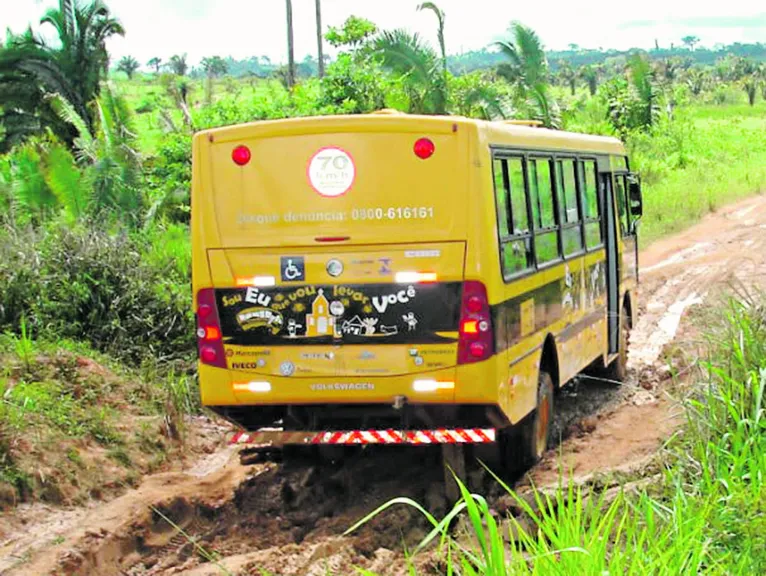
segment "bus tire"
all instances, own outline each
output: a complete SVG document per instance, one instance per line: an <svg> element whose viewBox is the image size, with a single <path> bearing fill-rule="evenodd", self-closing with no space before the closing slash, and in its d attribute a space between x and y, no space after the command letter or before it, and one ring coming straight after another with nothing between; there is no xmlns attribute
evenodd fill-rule
<svg viewBox="0 0 766 576"><path fill-rule="evenodd" d="M552 424L554 409L554 391L553 380L547 371L541 370L539 375L537 397L537 407L525 424L522 433L521 443L522 447L522 458L524 466L528 468L536 464L540 460L551 444Z"/></svg>
<svg viewBox="0 0 766 576"><path fill-rule="evenodd" d="M620 317L620 324L618 350L617 358L614 359L607 369L607 378L619 384L625 381L627 374L628 351L630 336L630 325L627 308L623 306Z"/></svg>

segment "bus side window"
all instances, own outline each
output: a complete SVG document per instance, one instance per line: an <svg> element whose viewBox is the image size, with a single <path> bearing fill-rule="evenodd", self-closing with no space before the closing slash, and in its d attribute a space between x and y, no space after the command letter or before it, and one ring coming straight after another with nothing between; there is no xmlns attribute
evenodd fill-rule
<svg viewBox="0 0 766 576"><path fill-rule="evenodd" d="M538 265L553 261L559 258L558 230L553 193L551 163L549 159L540 158L528 160L530 195L530 200L532 204L533 218L533 225L535 233L535 248Z"/></svg>
<svg viewBox="0 0 766 576"><path fill-rule="evenodd" d="M493 162L494 184L497 207L498 231L501 238L509 235L509 222L510 216L508 203L509 191L506 162L504 159L495 159Z"/></svg>
<svg viewBox="0 0 766 576"><path fill-rule="evenodd" d="M575 163L574 159L564 159L556 162L556 176L562 233L562 239L564 255L569 256L579 252L583 249L580 209L578 203Z"/></svg>
<svg viewBox="0 0 766 576"><path fill-rule="evenodd" d="M584 216L585 228L586 245L589 250L600 247L603 243L600 219L600 209L598 201L596 163L592 159L578 162L580 169L580 178L582 194L582 203Z"/></svg>
<svg viewBox="0 0 766 576"><path fill-rule="evenodd" d="M532 268L533 264L531 245L531 234L528 221L526 197L522 160L516 156L507 158L494 158L493 165L498 213L498 220L503 276L508 277Z"/></svg>
<svg viewBox="0 0 766 576"><path fill-rule="evenodd" d="M621 237L625 237L631 235L630 218L627 207L627 194L626 175L615 175L614 179L615 195L617 200Z"/></svg>

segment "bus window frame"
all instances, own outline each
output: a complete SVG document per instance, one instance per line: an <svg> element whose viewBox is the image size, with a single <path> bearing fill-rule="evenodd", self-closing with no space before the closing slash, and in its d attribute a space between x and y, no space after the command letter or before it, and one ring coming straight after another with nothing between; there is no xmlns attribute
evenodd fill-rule
<svg viewBox="0 0 766 576"><path fill-rule="evenodd" d="M544 235L556 232L557 257L542 263L538 263L536 247L534 253L536 270L545 270L564 261L562 235L560 217L560 210L556 188L556 172L555 153L549 153L530 151L525 157L524 170L528 173L530 159L536 162L543 161L548 163L548 171L554 223L552 226L542 226L542 205L540 201L539 182L537 182L538 207L541 225L539 230L533 218L531 222L532 232L535 238L535 247L537 235ZM525 180L526 184L527 203L531 205L528 175Z"/></svg>
<svg viewBox="0 0 766 576"><path fill-rule="evenodd" d="M585 162L593 162L595 183L596 185L596 204L598 215L597 219L589 218L583 213L583 240L586 253L591 253L605 249L605 237L604 220L603 216L604 212L603 199L599 191L599 174L601 173L599 169L599 157L594 155L583 155L577 157L577 178L582 188L580 196L580 200L584 208L584 201L586 172ZM601 240L599 244L593 247L588 247L587 242L587 233L585 229L588 224L592 224L598 222L601 233Z"/></svg>
<svg viewBox="0 0 766 576"><path fill-rule="evenodd" d="M581 192L582 185L579 175L579 164L581 157L576 154L556 154L554 157L554 164L556 171L556 176L554 179L556 187L555 196L559 201L566 192L558 190L559 181L558 174L559 162L570 160L573 162L575 181L575 194L578 213L578 221L574 223L560 223L560 240L561 248L560 253L565 261L581 257L587 253L585 231L585 222ZM564 252L564 230L572 229L579 226L580 233L581 245L580 249L568 255ZM560 213L559 218L566 216ZM564 205L566 205L566 200L564 197ZM563 172L562 174L562 185L563 183Z"/></svg>
<svg viewBox="0 0 766 576"><path fill-rule="evenodd" d="M493 197L493 204L495 208L495 225L498 250L499 268L505 284L509 284L552 267L605 249L603 207L598 187L600 168L609 158L592 152L579 153L575 151L566 151L551 149L523 149L506 147L489 144ZM559 258L541 265L537 263L536 231L534 223L529 186L528 163L529 158L548 158L553 165L554 213L555 219L559 223L557 233L559 252ZM509 158L521 159L524 181L527 212L528 233L501 238L498 222L498 210L497 199L494 187L494 160ZM555 163L558 158L570 158L575 160L576 172L577 200L581 217L582 250L569 256L563 256L563 240L558 203L558 194L556 190ZM532 262L532 266L511 274L506 274L503 265L503 244L520 239L529 239ZM587 219L584 210L585 178L585 162L593 162L596 187L596 203L598 214L596 219ZM598 223L601 231L601 242L590 249L587 244L586 227L587 223Z"/></svg>
<svg viewBox="0 0 766 576"><path fill-rule="evenodd" d="M501 274L506 283L518 279L536 272L536 255L532 222L532 214L530 200L528 192L528 179L526 167L526 160L523 154L498 154L491 150L491 155L493 198L496 216L496 233ZM513 205L512 201L511 180L507 161L511 159L521 160L524 189L524 209L527 215L527 232L518 234L514 233ZM503 250L505 245L520 240L527 240L530 244L532 264L521 270L510 274L506 274L503 257ZM508 226L510 234L506 236L502 236L499 225L500 216L495 187L495 163L498 159L502 162L502 173L503 181L508 197L506 198Z"/></svg>

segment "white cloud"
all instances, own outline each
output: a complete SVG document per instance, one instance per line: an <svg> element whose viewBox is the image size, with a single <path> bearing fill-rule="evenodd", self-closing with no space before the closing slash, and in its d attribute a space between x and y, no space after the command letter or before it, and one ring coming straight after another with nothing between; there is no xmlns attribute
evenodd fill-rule
<svg viewBox="0 0 766 576"><path fill-rule="evenodd" d="M732 0L722 9L720 4L704 4L690 1L644 0L640 5L603 0L592 0L588 3L554 0L545 4L509 2L505 0L436 0L446 14L446 36L449 53L481 48L501 36L511 20L518 19L536 30L548 48L564 48L571 43L594 48L652 47L656 38L664 47L688 34L698 35L706 46L719 42L752 41L766 37L766 23L749 0ZM187 52L193 64L208 55L243 57L264 54L278 61L286 60L285 4L283 0L106 0L114 14L121 19L127 31L126 38L113 38L108 46L115 59L129 53L143 62L154 56L168 57L173 54ZM383 28L404 27L418 32L436 46L436 22L432 13L415 11L421 0L322 0L324 27L341 24L349 14L365 16ZM314 0L293 0L296 59L316 51ZM46 7L58 4L55 0L0 0L4 4L3 21L13 30L20 31L30 22L37 23ZM737 26L731 21L749 15L760 21L760 26ZM723 18L719 27L715 21Z"/></svg>

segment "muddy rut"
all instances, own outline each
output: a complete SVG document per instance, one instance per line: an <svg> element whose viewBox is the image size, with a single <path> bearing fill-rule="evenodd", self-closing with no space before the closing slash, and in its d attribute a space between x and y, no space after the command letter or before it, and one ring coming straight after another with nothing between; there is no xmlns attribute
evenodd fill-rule
<svg viewBox="0 0 766 576"><path fill-rule="evenodd" d="M438 516L445 511L439 449L373 447L336 463L294 459L283 463L258 462L244 467L232 447L212 455L187 471L146 477L140 487L112 501L72 510L37 507L20 508L5 522L17 528L0 545L0 574L167 575L247 574L309 575L353 573L352 566L361 566L381 575L405 573L402 548L418 542L429 528L417 514L402 506L394 507L348 537L342 532L381 503L398 496L412 497ZM715 213L688 231L656 243L641 254L640 314L631 336L629 382L620 387L596 380L582 379L564 389L557 404L561 445L515 485L521 490L532 481L540 487L557 483L562 470L580 480L597 473L642 467L681 422L680 410L665 392L670 378L667 356L670 348L693 354L692 343L686 337L684 317L686 310L715 298L716 293L734 284L745 287L766 286L766 197L759 196ZM473 484L488 493L499 512L503 510L498 488L475 467L469 474ZM422 573L441 574L438 562L427 554L420 558Z"/></svg>

